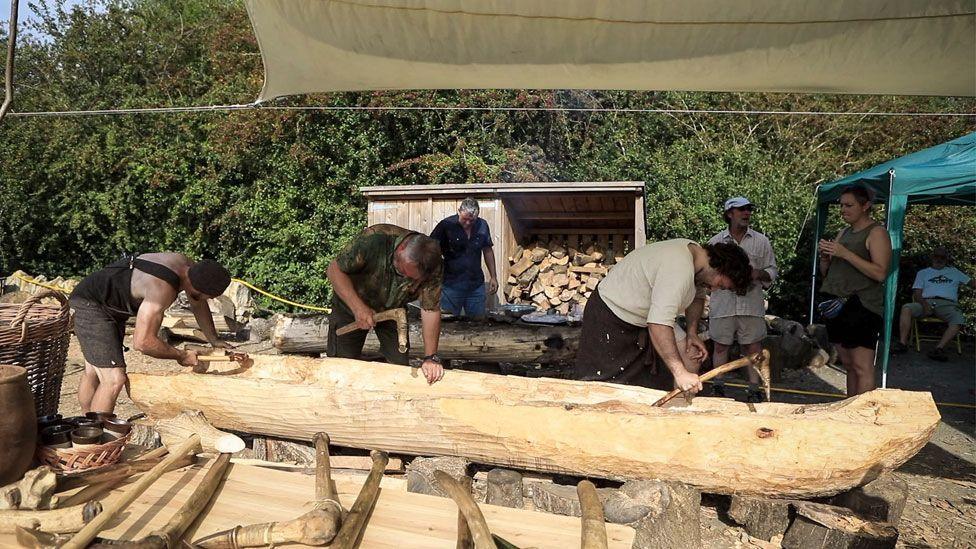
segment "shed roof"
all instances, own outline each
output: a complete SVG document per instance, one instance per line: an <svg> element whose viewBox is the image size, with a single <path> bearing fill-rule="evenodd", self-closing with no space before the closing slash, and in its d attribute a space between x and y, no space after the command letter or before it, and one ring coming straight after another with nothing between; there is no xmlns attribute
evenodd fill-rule
<svg viewBox="0 0 976 549"><path fill-rule="evenodd" d="M472 195L477 196L531 193L551 193L555 191L563 193L598 192L619 192L643 194L645 185L644 181L618 181L614 182L546 182L512 183L462 184L387 186L373 186L361 187L360 191L370 199L382 197L419 197L453 195L464 196Z"/></svg>

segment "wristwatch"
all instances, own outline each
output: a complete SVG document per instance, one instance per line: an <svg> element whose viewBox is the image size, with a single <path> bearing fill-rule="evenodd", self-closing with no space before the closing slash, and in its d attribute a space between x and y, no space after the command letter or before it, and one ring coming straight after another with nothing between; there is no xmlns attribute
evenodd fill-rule
<svg viewBox="0 0 976 549"><path fill-rule="evenodd" d="M425 362L429 360L434 362L438 364L442 364L441 358L435 353L435 354L428 355L423 357L423 361Z"/></svg>

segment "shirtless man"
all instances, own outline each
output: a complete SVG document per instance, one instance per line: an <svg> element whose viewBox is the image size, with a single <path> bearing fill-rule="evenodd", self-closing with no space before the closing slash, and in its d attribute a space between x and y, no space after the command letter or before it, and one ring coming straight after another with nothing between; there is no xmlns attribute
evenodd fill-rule
<svg viewBox="0 0 976 549"><path fill-rule="evenodd" d="M78 391L82 412L113 412L120 392L127 384L123 343L126 321L131 317L136 317L133 345L135 349L151 357L176 360L179 364L189 367L197 365L197 353L189 350L180 350L159 339L158 334L165 311L176 299L180 291L184 291L189 299L191 309L201 330L214 348L226 348L230 346L218 338L207 300L221 295L230 283L230 275L225 268L213 260L193 261L180 253L160 252L122 259L88 276L80 282L71 294L69 301L74 314L75 329L86 363Z"/></svg>

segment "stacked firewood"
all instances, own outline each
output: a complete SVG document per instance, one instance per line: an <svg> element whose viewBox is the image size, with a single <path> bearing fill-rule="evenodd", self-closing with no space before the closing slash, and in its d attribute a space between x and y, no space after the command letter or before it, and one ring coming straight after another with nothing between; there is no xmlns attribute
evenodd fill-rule
<svg viewBox="0 0 976 549"><path fill-rule="evenodd" d="M509 258L509 276L507 280L506 295L509 304L531 304L542 310L554 309L558 314L568 314L576 308L580 312L594 289L621 257L616 257L601 245L594 243L583 245L580 250L556 241L543 242L537 241L524 248L519 246Z"/></svg>

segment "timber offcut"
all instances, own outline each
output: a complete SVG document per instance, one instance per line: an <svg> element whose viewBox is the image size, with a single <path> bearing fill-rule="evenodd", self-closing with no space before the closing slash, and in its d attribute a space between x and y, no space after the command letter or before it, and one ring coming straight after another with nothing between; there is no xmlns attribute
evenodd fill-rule
<svg viewBox="0 0 976 549"><path fill-rule="evenodd" d="M317 432L329 432L333 444L417 455L461 456L476 462L507 467L612 479L655 479L685 483L710 493L802 498L834 494L864 484L906 462L928 442L940 418L930 393L880 389L831 404L799 405L780 403L746 404L723 399L697 397L690 405L679 398L660 409L652 406L665 392L605 383L511 377L450 370L441 382L429 386L417 369L345 359L257 355L242 366L222 366L230 371L186 372L131 372L131 398L142 410L159 419L174 416L186 409L200 410L218 428L310 441Z"/></svg>

